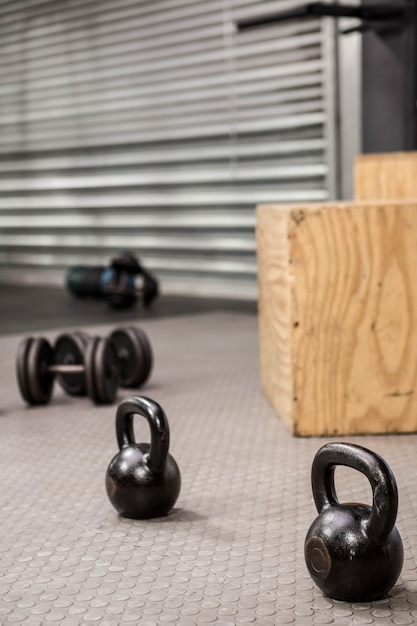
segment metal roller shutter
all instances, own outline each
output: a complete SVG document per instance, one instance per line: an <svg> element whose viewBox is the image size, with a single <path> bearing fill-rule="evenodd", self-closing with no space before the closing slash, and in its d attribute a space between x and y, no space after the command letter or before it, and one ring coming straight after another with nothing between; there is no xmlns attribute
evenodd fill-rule
<svg viewBox="0 0 417 626"><path fill-rule="evenodd" d="M159 276L164 293L178 293L256 297L255 205L260 202L323 201L333 192L334 168L330 166L334 152L332 100L329 88L332 79L331 36L324 19L288 23L237 33L235 20L295 6L293 1L200 0L159 1L0 0L0 280L61 283L68 265L105 263L115 254L127 248L140 256L146 267Z"/></svg>

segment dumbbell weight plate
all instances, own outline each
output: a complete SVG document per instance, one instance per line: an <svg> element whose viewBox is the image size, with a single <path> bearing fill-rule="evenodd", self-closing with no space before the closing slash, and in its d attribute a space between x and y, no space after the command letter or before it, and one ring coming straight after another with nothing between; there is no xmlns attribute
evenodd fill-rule
<svg viewBox="0 0 417 626"><path fill-rule="evenodd" d="M104 404L113 403L116 398L118 388L120 385L120 366L115 347L110 340L106 338L94 337L87 346L85 357L85 374L87 394L96 404Z"/></svg>
<svg viewBox="0 0 417 626"><path fill-rule="evenodd" d="M30 393L28 375L28 369L27 365L28 357L28 353L30 346L33 341L33 338L25 338L20 344L18 350L16 362L16 368L17 380L20 393L24 400L29 404L34 404Z"/></svg>
<svg viewBox="0 0 417 626"><path fill-rule="evenodd" d="M153 362L151 346L147 336L142 329L135 327L117 328L111 333L110 338L116 347L116 351L120 359L121 365L121 386L125 388L133 388L138 387L146 381L150 374Z"/></svg>
<svg viewBox="0 0 417 626"><path fill-rule="evenodd" d="M53 363L53 351L51 346L45 338L29 338L24 340L19 348L17 360L17 375L20 391L23 397L29 404L36 405L40 405L48 403L52 393L54 376L48 369Z"/></svg>
<svg viewBox="0 0 417 626"><path fill-rule="evenodd" d="M57 339L54 346L54 362L58 365L72 365L84 363L84 356L90 337L85 333L77 331L73 333L60 335ZM82 396L86 395L86 390L85 373L78 374L57 374L57 381L66 393L73 396Z"/></svg>

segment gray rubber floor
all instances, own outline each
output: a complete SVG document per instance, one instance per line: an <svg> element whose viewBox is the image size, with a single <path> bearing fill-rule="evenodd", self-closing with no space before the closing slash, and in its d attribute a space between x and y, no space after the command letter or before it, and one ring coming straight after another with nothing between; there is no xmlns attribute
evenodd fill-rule
<svg viewBox="0 0 417 626"><path fill-rule="evenodd" d="M213 312L145 320L141 326L147 333L154 349L155 365L150 382L139 392L159 402L167 413L171 431L171 451L182 472L182 489L174 510L166 517L141 522L119 518L107 498L104 482L107 465L117 451L114 422L116 406L94 407L88 399L68 397L56 387L52 403L43 408L27 408L20 398L15 379L15 354L22 335L1 336L0 451L1 498L0 517L0 623L39 626L48 624L117 626L128 623L150 626L168 624L185 626L212 623L221 626L244 624L412 624L417 621L417 436L355 437L354 442L372 448L388 461L397 479L401 503L397 523L404 542L405 558L402 576L387 597L368 605L337 602L325 597L313 584L304 564L303 547L306 531L316 515L310 487L310 472L313 455L327 439L294 439L287 433L259 389L257 315L237 312ZM341 501L371 501L370 487L364 476L341 467L336 473L338 493ZM134 430L138 441L150 441L146 421L137 416ZM105 325L82 328L104 335L113 327ZM53 341L58 331L42 333Z"/></svg>

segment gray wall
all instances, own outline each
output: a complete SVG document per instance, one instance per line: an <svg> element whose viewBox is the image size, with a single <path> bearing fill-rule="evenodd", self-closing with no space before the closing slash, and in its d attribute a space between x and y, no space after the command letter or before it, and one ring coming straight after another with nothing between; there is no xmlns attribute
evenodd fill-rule
<svg viewBox="0 0 417 626"><path fill-rule="evenodd" d="M388 4L408 7L408 17L402 22L393 21L387 25L380 25L377 29L366 32L363 38L363 152L387 152L417 149L417 124L416 109L417 87L416 39L417 27L417 13L414 0L378 0L378 4ZM369 5L375 4L375 0L364 0L364 4Z"/></svg>
<svg viewBox="0 0 417 626"><path fill-rule="evenodd" d="M122 249L133 250L160 279L163 292L256 297L255 205L259 203L323 201L336 194L337 137L335 131L337 108L334 98L335 59L333 34L328 21L316 19L283 24L237 34L236 19L297 5L297 1L193 0L140 2L129 0L4 1L0 1L0 280L61 284L68 265L105 263Z"/></svg>

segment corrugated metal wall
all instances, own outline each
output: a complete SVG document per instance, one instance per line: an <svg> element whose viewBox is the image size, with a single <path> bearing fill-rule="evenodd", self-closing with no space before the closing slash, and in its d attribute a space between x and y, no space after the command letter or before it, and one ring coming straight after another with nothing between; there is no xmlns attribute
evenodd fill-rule
<svg viewBox="0 0 417 626"><path fill-rule="evenodd" d="M305 20L237 33L234 20L296 6L295 1L200 0L109 1L65 0L0 0L0 280L61 283L67 265L105 263L123 248L137 252L146 267L158 274L164 293L217 294L256 297L255 205L260 202L318 201L327 199L332 190L333 110L329 89L333 67L328 53L330 35L324 20Z"/></svg>

